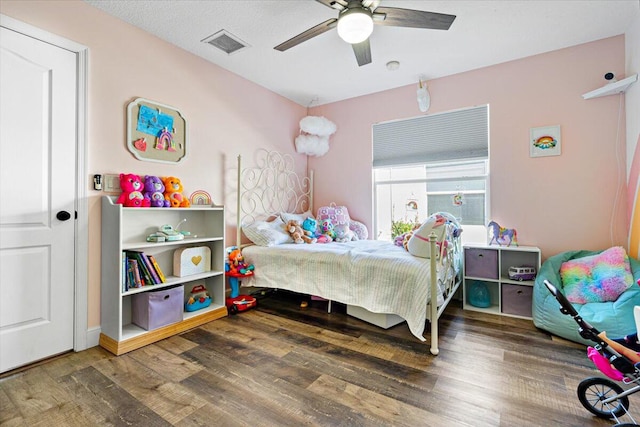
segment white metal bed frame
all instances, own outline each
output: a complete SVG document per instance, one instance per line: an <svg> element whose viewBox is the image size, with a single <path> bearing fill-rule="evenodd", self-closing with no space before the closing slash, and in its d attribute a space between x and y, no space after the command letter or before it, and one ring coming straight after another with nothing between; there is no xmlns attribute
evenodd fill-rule
<svg viewBox="0 0 640 427"><path fill-rule="evenodd" d="M236 246L242 247L242 226L250 224L259 219L264 219L282 212L305 212L313 209L313 171L309 171L309 176L301 179L294 169L294 161L291 155L260 149L256 154L256 166L242 169L242 156L238 155L237 190ZM434 355L439 354L438 341L438 319L452 298L458 288L460 283L455 276L449 282L445 284L444 303L439 306L431 302L437 301L438 287L437 269L439 262L433 255L430 259L430 296L426 316L430 323L431 346L429 351ZM431 254L437 253L436 238L435 232L429 236ZM441 263L444 257L440 256Z"/></svg>

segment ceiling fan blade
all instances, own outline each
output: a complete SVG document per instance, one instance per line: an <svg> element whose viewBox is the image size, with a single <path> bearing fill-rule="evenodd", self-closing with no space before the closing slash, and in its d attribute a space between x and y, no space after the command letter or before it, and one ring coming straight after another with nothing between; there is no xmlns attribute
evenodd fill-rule
<svg viewBox="0 0 640 427"><path fill-rule="evenodd" d="M318 2L328 7L341 11L347 8L348 1L344 0L315 0Z"/></svg>
<svg viewBox="0 0 640 427"><path fill-rule="evenodd" d="M335 27L337 20L336 18L332 18L305 31L282 43L273 49L280 51L284 51L293 47L299 44L323 33Z"/></svg>
<svg viewBox="0 0 640 427"><path fill-rule="evenodd" d="M362 2L362 6L372 11L372 12L379 6L380 0L363 0Z"/></svg>
<svg viewBox="0 0 640 427"><path fill-rule="evenodd" d="M356 44L351 44L356 57L359 66L363 66L372 62L371 56L371 52L369 38L360 43Z"/></svg>
<svg viewBox="0 0 640 427"><path fill-rule="evenodd" d="M456 17L455 15L442 14L438 13L417 10L383 7L379 7L375 9L375 15L385 14L386 18L383 20L374 19L374 23L378 25L419 28L444 30L448 30Z"/></svg>

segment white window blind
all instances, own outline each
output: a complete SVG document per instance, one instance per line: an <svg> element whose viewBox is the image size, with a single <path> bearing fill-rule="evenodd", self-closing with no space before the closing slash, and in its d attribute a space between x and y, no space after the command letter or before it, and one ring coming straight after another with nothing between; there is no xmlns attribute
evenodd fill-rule
<svg viewBox="0 0 640 427"><path fill-rule="evenodd" d="M445 161L475 159L488 159L488 105L466 109L430 115L404 120L382 123L373 125L373 167L439 162Z"/></svg>

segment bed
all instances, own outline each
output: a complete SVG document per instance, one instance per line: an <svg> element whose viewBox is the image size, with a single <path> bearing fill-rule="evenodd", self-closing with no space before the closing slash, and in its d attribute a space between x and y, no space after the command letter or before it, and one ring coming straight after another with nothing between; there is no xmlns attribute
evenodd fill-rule
<svg viewBox="0 0 640 427"><path fill-rule="evenodd" d="M412 334L421 341L426 341L423 336L426 320L430 323L431 354L438 355L438 319L460 285L461 247L459 236L447 231L442 236L444 242L438 242L434 232L428 236L430 253L439 255L426 258L414 256L402 247L391 242L365 239L339 243L296 244L286 240L278 230L284 226L283 218L294 217L302 218L313 213L313 172L302 178L296 172L292 156L271 151L260 150L256 155L255 166L243 168L242 157L238 155L237 196L237 229L236 244L242 249L246 262L255 265L255 273L241 282L243 287L282 289L347 304L347 313L365 320L371 315L391 316L405 321ZM242 244L243 234L253 243ZM432 295L436 296L434 305Z"/></svg>

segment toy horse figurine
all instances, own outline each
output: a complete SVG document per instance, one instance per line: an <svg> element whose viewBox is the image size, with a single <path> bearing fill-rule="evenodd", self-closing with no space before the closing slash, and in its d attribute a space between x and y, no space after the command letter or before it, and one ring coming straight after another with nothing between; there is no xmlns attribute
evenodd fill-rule
<svg viewBox="0 0 640 427"><path fill-rule="evenodd" d="M517 231L514 229L510 229L499 226L496 222L492 221L487 225L490 231L491 236L490 245L494 242L501 246L507 243L507 239L508 237L508 242L507 246L511 246L512 243L518 246L517 237Z"/></svg>

